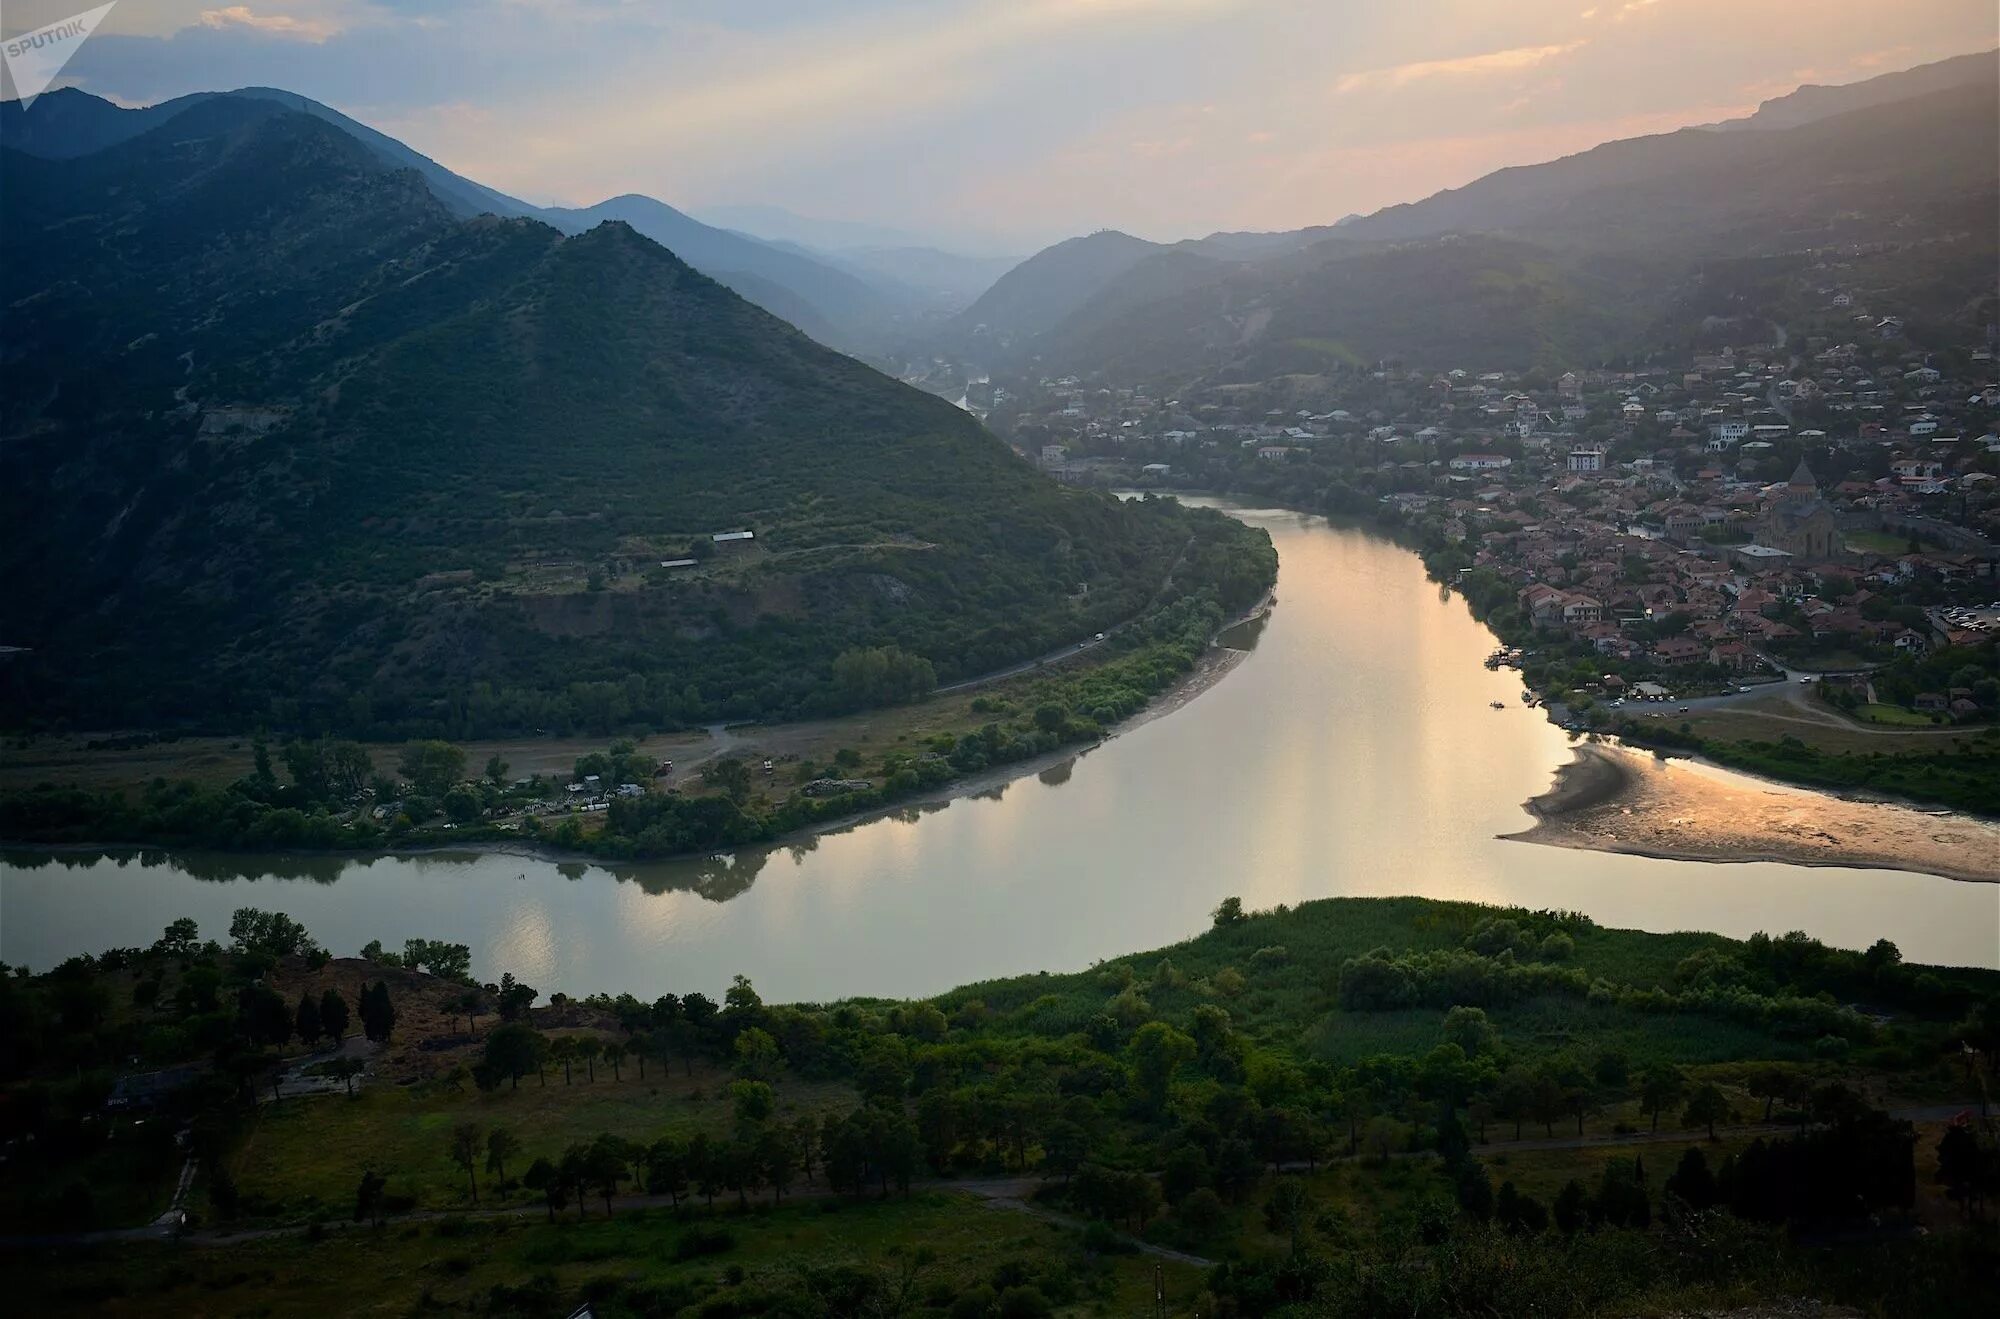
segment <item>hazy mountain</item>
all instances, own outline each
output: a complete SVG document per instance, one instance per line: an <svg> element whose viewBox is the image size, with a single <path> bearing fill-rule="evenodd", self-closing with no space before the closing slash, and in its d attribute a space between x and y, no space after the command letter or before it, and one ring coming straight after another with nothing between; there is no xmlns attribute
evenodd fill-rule
<svg viewBox="0 0 2000 1319"><path fill-rule="evenodd" d="M1040 306L1049 323L1013 344L1055 370L1171 375L1227 367L1253 376L1395 357L1421 362L1515 364L1597 360L1705 314L1782 314L1789 265L1831 248L1866 264L1868 286L1912 314L1959 316L1992 284L2000 220L2000 81L1989 67L1978 79L1789 127L1729 133L1697 129L1612 143L1547 164L1504 169L1466 186L1332 227L1281 234L1226 234L1136 253L1129 239L1109 277L1077 276L1068 306L1051 297ZM1059 290L1066 243L1029 259L980 301L985 306L1015 285ZM1732 262L1768 263L1739 291ZM1927 88L1934 75L1889 86Z"/></svg>
<svg viewBox="0 0 2000 1319"><path fill-rule="evenodd" d="M259 722L374 730L452 729L471 702L485 726L547 727L634 698L693 717L801 712L833 704L831 661L849 646L898 645L957 675L1036 652L1139 610L1188 539L1187 514L1056 487L957 409L820 346L618 221L569 237L531 218L456 218L418 171L393 167L343 128L268 100L217 96L104 150L55 160L2 149L0 312L0 563L9 586L6 643L19 646L0 698L17 718L245 726ZM749 526L755 545L690 573L654 568L714 532Z"/></svg>
<svg viewBox="0 0 2000 1319"><path fill-rule="evenodd" d="M1610 143L1546 164L1508 168L1415 203L1388 208L1340 229L1348 237L1401 240L1457 231L1509 232L1540 241L1600 249L1673 247L1688 250L1743 251L1886 236L1908 216L1931 228L1969 224L1993 209L2000 80L1990 73L1981 81L1785 129L1724 133L1695 129Z"/></svg>
<svg viewBox="0 0 2000 1319"><path fill-rule="evenodd" d="M766 205L729 205L697 208L695 214L703 223L738 231L761 239L830 252L855 249L915 247L926 245L924 239L913 233L884 225L804 216L781 207Z"/></svg>
<svg viewBox="0 0 2000 1319"><path fill-rule="evenodd" d="M2000 52L1988 50L1882 75L1856 83L1832 86L1805 84L1789 94L1763 101L1752 115L1707 126L1715 130L1731 131L1791 128L1837 115L1993 79Z"/></svg>
<svg viewBox="0 0 2000 1319"><path fill-rule="evenodd" d="M982 326L988 334L1025 339L1049 329L1066 319L1104 286L1162 247L1117 231L1107 230L1052 245L1011 269L957 318L958 328L969 331Z"/></svg>
<svg viewBox="0 0 2000 1319"><path fill-rule="evenodd" d="M702 223L664 203L643 195L627 194L581 209L551 208L539 216L565 232L581 232L608 220L619 220L669 249L683 260L751 298L775 286L789 295L783 305L766 308L782 316L803 306L829 340L853 340L887 316L890 304L881 291L850 273L793 250Z"/></svg>
<svg viewBox="0 0 2000 1319"><path fill-rule="evenodd" d="M349 135L385 164L416 171L448 212L462 219L481 214L537 218L567 232L579 232L609 218L620 218L676 252L683 259L827 343L857 348L869 345L900 302L921 296L861 277L824 259L699 222L654 199L627 195L585 209L540 208L461 176L390 137L316 101L278 89L252 87L228 93L199 93L131 110L75 90L45 94L26 112L15 102L0 103L0 145L46 160L72 158L127 141L219 96L275 102L328 123Z"/></svg>

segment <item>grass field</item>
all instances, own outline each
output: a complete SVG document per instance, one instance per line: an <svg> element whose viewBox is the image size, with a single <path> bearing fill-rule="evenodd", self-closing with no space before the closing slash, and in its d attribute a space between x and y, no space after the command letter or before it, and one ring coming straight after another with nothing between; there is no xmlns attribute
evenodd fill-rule
<svg viewBox="0 0 2000 1319"><path fill-rule="evenodd" d="M1929 714L1903 708L1899 706L1872 703L1859 707L1854 713L1855 717L1864 723L1895 727L1932 728L1940 725Z"/></svg>
<svg viewBox="0 0 2000 1319"><path fill-rule="evenodd" d="M914 1311L933 1295L949 1297L1002 1271L1040 1275L1058 1260L1084 1279L1064 1312L1123 1316L1150 1312L1155 1260L1138 1256L1083 1257L1074 1230L942 1192L902 1201L818 1202L715 1219L650 1210L550 1225L534 1217L447 1221L336 1231L317 1241L299 1233L212 1250L130 1245L65 1254L25 1271L15 1299L29 1310L107 1315L396 1315L487 1311L494 1286L521 1287L542 1274L552 1281L545 1308L512 1307L504 1312L567 1314L578 1293L702 1297L740 1302L717 1313L756 1313L753 1299L768 1287L794 1286L813 1271L846 1266L899 1282L909 1269ZM1175 1313L1182 1313L1201 1283L1197 1269L1167 1261L1162 1267ZM720 1228L733 1244L715 1253L681 1259L682 1241Z"/></svg>
<svg viewBox="0 0 2000 1319"><path fill-rule="evenodd" d="M370 1085L351 1099L341 1095L297 1099L262 1105L232 1164L239 1188L260 1219L289 1222L350 1209L360 1170L373 1166L389 1177L391 1193L412 1195L423 1209L447 1209L469 1206L466 1177L450 1159L447 1148L454 1125L471 1121L486 1130L504 1125L522 1139L523 1153L508 1173L514 1179L536 1156L558 1157L566 1146L607 1133L647 1143L671 1133L724 1135L731 1120L727 1075L701 1067L691 1080L677 1069L669 1080L652 1064L643 1083L628 1059L620 1082L600 1060L595 1083L586 1082L584 1067L573 1068L573 1082L565 1086L559 1065L541 1083L526 1077L520 1086L487 1093L437 1082ZM785 1118L854 1106L852 1088L790 1080L780 1087L778 1113ZM541 1203L517 1186L504 1196L481 1169L481 1205Z"/></svg>
<svg viewBox="0 0 2000 1319"><path fill-rule="evenodd" d="M1864 707L1869 710L1884 709L1896 712L1865 724L1813 698L1801 706L1787 689L1775 686L1772 690L1722 707L1699 710L1672 719L1670 726L1676 728L1685 723L1701 738L1720 741L1797 739L1818 750L1835 753L1894 753L1914 751L1948 754L1964 749L1964 742L1980 730L1968 728L1961 737L1927 731L1934 728L1927 717L1895 707ZM1897 736L1905 728L1911 735Z"/></svg>

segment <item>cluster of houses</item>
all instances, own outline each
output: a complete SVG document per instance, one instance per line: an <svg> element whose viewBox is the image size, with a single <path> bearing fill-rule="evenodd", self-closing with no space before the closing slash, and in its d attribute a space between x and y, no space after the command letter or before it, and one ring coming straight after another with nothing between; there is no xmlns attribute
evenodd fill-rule
<svg viewBox="0 0 2000 1319"><path fill-rule="evenodd" d="M1753 673L1770 650L1887 654L1962 643L1983 633L1885 606L1987 594L2000 559L2000 382L1992 342L1931 354L1911 346L1897 317L1867 310L1852 291L1823 288L1820 317L1785 343L1712 348L1675 363L1548 373L1409 369L1388 364L1335 376L1210 385L1165 399L1142 388L1067 376L1020 382L1007 428L1036 442L1027 455L1067 481L1195 486L1267 464L1311 463L1314 483L1368 487L1381 502L1467 548L1474 565L1508 580L1531 619L1618 659Z"/></svg>

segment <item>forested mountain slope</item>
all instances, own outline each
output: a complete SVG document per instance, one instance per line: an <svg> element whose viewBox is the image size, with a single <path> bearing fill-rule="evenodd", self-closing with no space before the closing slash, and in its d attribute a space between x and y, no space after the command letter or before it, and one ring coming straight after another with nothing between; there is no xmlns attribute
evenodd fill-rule
<svg viewBox="0 0 2000 1319"><path fill-rule="evenodd" d="M339 128L265 100L216 97L116 146L62 161L5 153L0 233L11 255L0 274L0 567L10 584L1 644L29 649L0 663L5 718L116 724L292 725L381 734L820 712L882 697L837 683L833 660L849 649L893 645L950 678L1019 659L1141 611L1193 535L1235 539L1234 524L1057 488L961 412L816 344L619 223L569 238L531 219L455 219L414 171L393 169ZM712 534L742 528L757 539L714 549ZM701 564L665 570L694 547Z"/></svg>

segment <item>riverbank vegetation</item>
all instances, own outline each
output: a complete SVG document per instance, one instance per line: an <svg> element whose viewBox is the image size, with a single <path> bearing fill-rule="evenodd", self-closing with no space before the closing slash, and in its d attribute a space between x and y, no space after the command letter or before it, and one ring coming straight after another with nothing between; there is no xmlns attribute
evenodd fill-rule
<svg viewBox="0 0 2000 1319"><path fill-rule="evenodd" d="M1783 781L1836 790L1870 792L1987 815L2000 811L2000 736L1988 733L1950 751L1829 752L1789 734L1773 740L1706 737L1674 727L1649 727L1628 719L1612 726L1621 737L1633 745L1692 751L1723 765Z"/></svg>
<svg viewBox="0 0 2000 1319"><path fill-rule="evenodd" d="M157 943L4 980L6 1114L33 1157L7 1163L0 1198L17 1230L122 1226L162 1208L181 1155L156 1133L187 1126L199 1164L186 1208L196 1229L291 1225L296 1234L167 1257L159 1246L102 1244L32 1256L33 1300L53 1308L298 1312L370 1247L382 1265L365 1289L385 1305L484 1314L553 1313L587 1300L602 1314L1121 1314L1148 1307L1154 1263L1174 1314L1593 1314L1818 1301L1884 1314L1978 1314L1997 1251L1982 1205L2000 1176L1991 1130L1942 1101L1976 1098L2000 1059L2000 973L1904 964L1891 944L1844 952L1798 935L1749 939L1607 930L1577 915L1408 899L1335 899L1255 914L1228 900L1200 938L1071 973L986 981L918 1002L767 1005L749 982L547 1003L513 978L471 985L457 945L419 939L400 959L332 959L276 914L240 914L226 946L179 921ZM370 1046L329 1047L317 1005L329 996L371 1000ZM364 1068L356 1092L297 1080L351 1055Z"/></svg>

